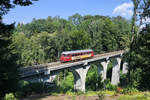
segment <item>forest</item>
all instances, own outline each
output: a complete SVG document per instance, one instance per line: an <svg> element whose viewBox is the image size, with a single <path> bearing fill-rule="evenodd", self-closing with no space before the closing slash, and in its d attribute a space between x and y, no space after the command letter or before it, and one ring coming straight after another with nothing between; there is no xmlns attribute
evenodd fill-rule
<svg viewBox="0 0 150 100"><path fill-rule="evenodd" d="M33 19L32 22L24 25L24 24L19 23L14 31L12 38L12 46L16 48L12 51L17 54L19 58L17 62L22 65L25 66L29 65L45 63L59 60L61 53L61 52L65 51L76 50L93 49L95 54L97 54L112 51L120 50L124 50L128 48L130 43L131 33L130 34L131 26L131 21L129 21L125 19L120 16L111 18L106 16L94 15L96 16L88 15L82 16L79 14L74 14L67 19L63 19L59 17L55 17L53 18L49 16L47 19Z"/></svg>
<svg viewBox="0 0 150 100"><path fill-rule="evenodd" d="M59 61L60 56L63 51L91 49L97 54L113 51L121 50L125 50L126 52L123 59L129 64L128 73L124 75L121 74L119 86L114 86L110 84L111 64L111 62L108 69L108 80L102 82L100 77L97 72L97 63L93 64L89 71L87 75L86 81L87 91L102 91L103 89L112 91L116 91L123 94L130 94L136 91L150 91L150 71L150 30L150 23L145 21L143 29L137 23L141 24L143 20L149 19L150 15L150 0L132 0L134 7L134 13L132 19L128 20L120 16L114 17L105 16L99 15L85 15L83 16L77 13L70 16L66 19L62 18L58 16L54 17L49 16L45 19L38 19L34 18L30 23L24 24L19 22L15 27L14 23L9 25L5 24L2 20L4 15L8 13L15 5L26 6L31 5L33 0L13 0L13 5L9 0L5 0L0 3L0 98L3 98L5 100L11 100L7 98L15 98L12 100L18 100L14 97L18 98L27 96L33 93L39 93L47 91L52 93L54 89L51 87L46 87L39 83L31 83L24 81L20 80L18 73L18 69L22 67ZM56 85L57 89L55 92L62 93L73 92L73 76L71 72L67 69L60 73L55 80ZM142 12L137 14L137 10L138 11ZM149 100L147 99L138 99L141 100ZM40 87L38 90L35 88ZM150 96L145 97L149 98Z"/></svg>

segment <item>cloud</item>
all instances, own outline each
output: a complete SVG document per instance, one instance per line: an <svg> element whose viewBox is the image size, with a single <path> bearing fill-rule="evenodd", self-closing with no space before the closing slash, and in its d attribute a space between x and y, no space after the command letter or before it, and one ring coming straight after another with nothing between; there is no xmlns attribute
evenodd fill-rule
<svg viewBox="0 0 150 100"><path fill-rule="evenodd" d="M124 3L118 6L113 10L113 14L117 15L118 16L126 17L127 18L131 18L131 17L133 14L133 3L131 2L129 3Z"/></svg>

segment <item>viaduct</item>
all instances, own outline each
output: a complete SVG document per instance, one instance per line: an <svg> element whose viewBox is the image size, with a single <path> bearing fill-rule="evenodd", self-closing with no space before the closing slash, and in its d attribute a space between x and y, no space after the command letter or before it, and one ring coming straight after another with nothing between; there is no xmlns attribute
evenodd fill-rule
<svg viewBox="0 0 150 100"><path fill-rule="evenodd" d="M109 63L112 58L113 60L112 65L112 69L111 84L114 85L118 85L120 77L120 72L121 60L124 53L124 51L114 51L116 52L112 52L101 54L96 55L92 58L79 61L73 62L64 63L56 62L46 64L36 65L20 69L20 74L22 79L25 80L32 82L52 82L56 76L57 75L63 70L68 68L72 71L74 78L74 88L75 90L79 90L84 92L85 90L85 85L86 75L92 63L96 62L100 63L98 67L98 73L101 74L102 78L102 82L103 81L106 79L107 69ZM126 69L128 68L127 65L128 65L125 61L123 64L123 68L122 72L125 73L127 73L128 70Z"/></svg>

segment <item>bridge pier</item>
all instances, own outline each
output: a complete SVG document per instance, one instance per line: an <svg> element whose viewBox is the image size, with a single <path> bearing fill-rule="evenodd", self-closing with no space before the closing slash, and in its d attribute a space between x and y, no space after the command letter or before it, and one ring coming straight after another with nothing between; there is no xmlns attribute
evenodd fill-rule
<svg viewBox="0 0 150 100"><path fill-rule="evenodd" d="M60 73L60 69L59 71L54 71L50 72L52 71L47 69L48 70L44 72L46 73L43 74L48 75L48 80L46 81L51 83L55 80L56 76Z"/></svg>
<svg viewBox="0 0 150 100"><path fill-rule="evenodd" d="M105 61L101 61L101 64L103 68L102 79L103 82L107 77L107 68L110 61L106 59Z"/></svg>
<svg viewBox="0 0 150 100"><path fill-rule="evenodd" d="M90 65L85 65L87 66L78 66L71 68L72 74L73 72L74 80L74 88L75 90L79 90L83 92L85 92L85 87L86 75L88 71L88 70L90 67Z"/></svg>
<svg viewBox="0 0 150 100"><path fill-rule="evenodd" d="M113 85L119 85L117 84L121 81L119 81L120 77L120 67L121 59L122 58L119 57L115 58L115 60L113 62L112 74L111 83Z"/></svg>
<svg viewBox="0 0 150 100"><path fill-rule="evenodd" d="M50 75L49 78L49 82L52 83L55 79L57 75L58 74L52 74L54 75Z"/></svg>
<svg viewBox="0 0 150 100"><path fill-rule="evenodd" d="M127 74L128 70L128 63L126 62L124 62L123 65L122 73L125 74Z"/></svg>

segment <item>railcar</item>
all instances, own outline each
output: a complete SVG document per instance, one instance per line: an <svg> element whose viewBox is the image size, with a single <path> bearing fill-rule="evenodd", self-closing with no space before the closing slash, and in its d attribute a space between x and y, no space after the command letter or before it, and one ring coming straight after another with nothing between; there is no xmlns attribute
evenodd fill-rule
<svg viewBox="0 0 150 100"><path fill-rule="evenodd" d="M89 49L87 50L82 50L68 51L62 52L60 59L61 62L65 62L74 61L85 59L89 58L94 56L94 54L93 50Z"/></svg>

